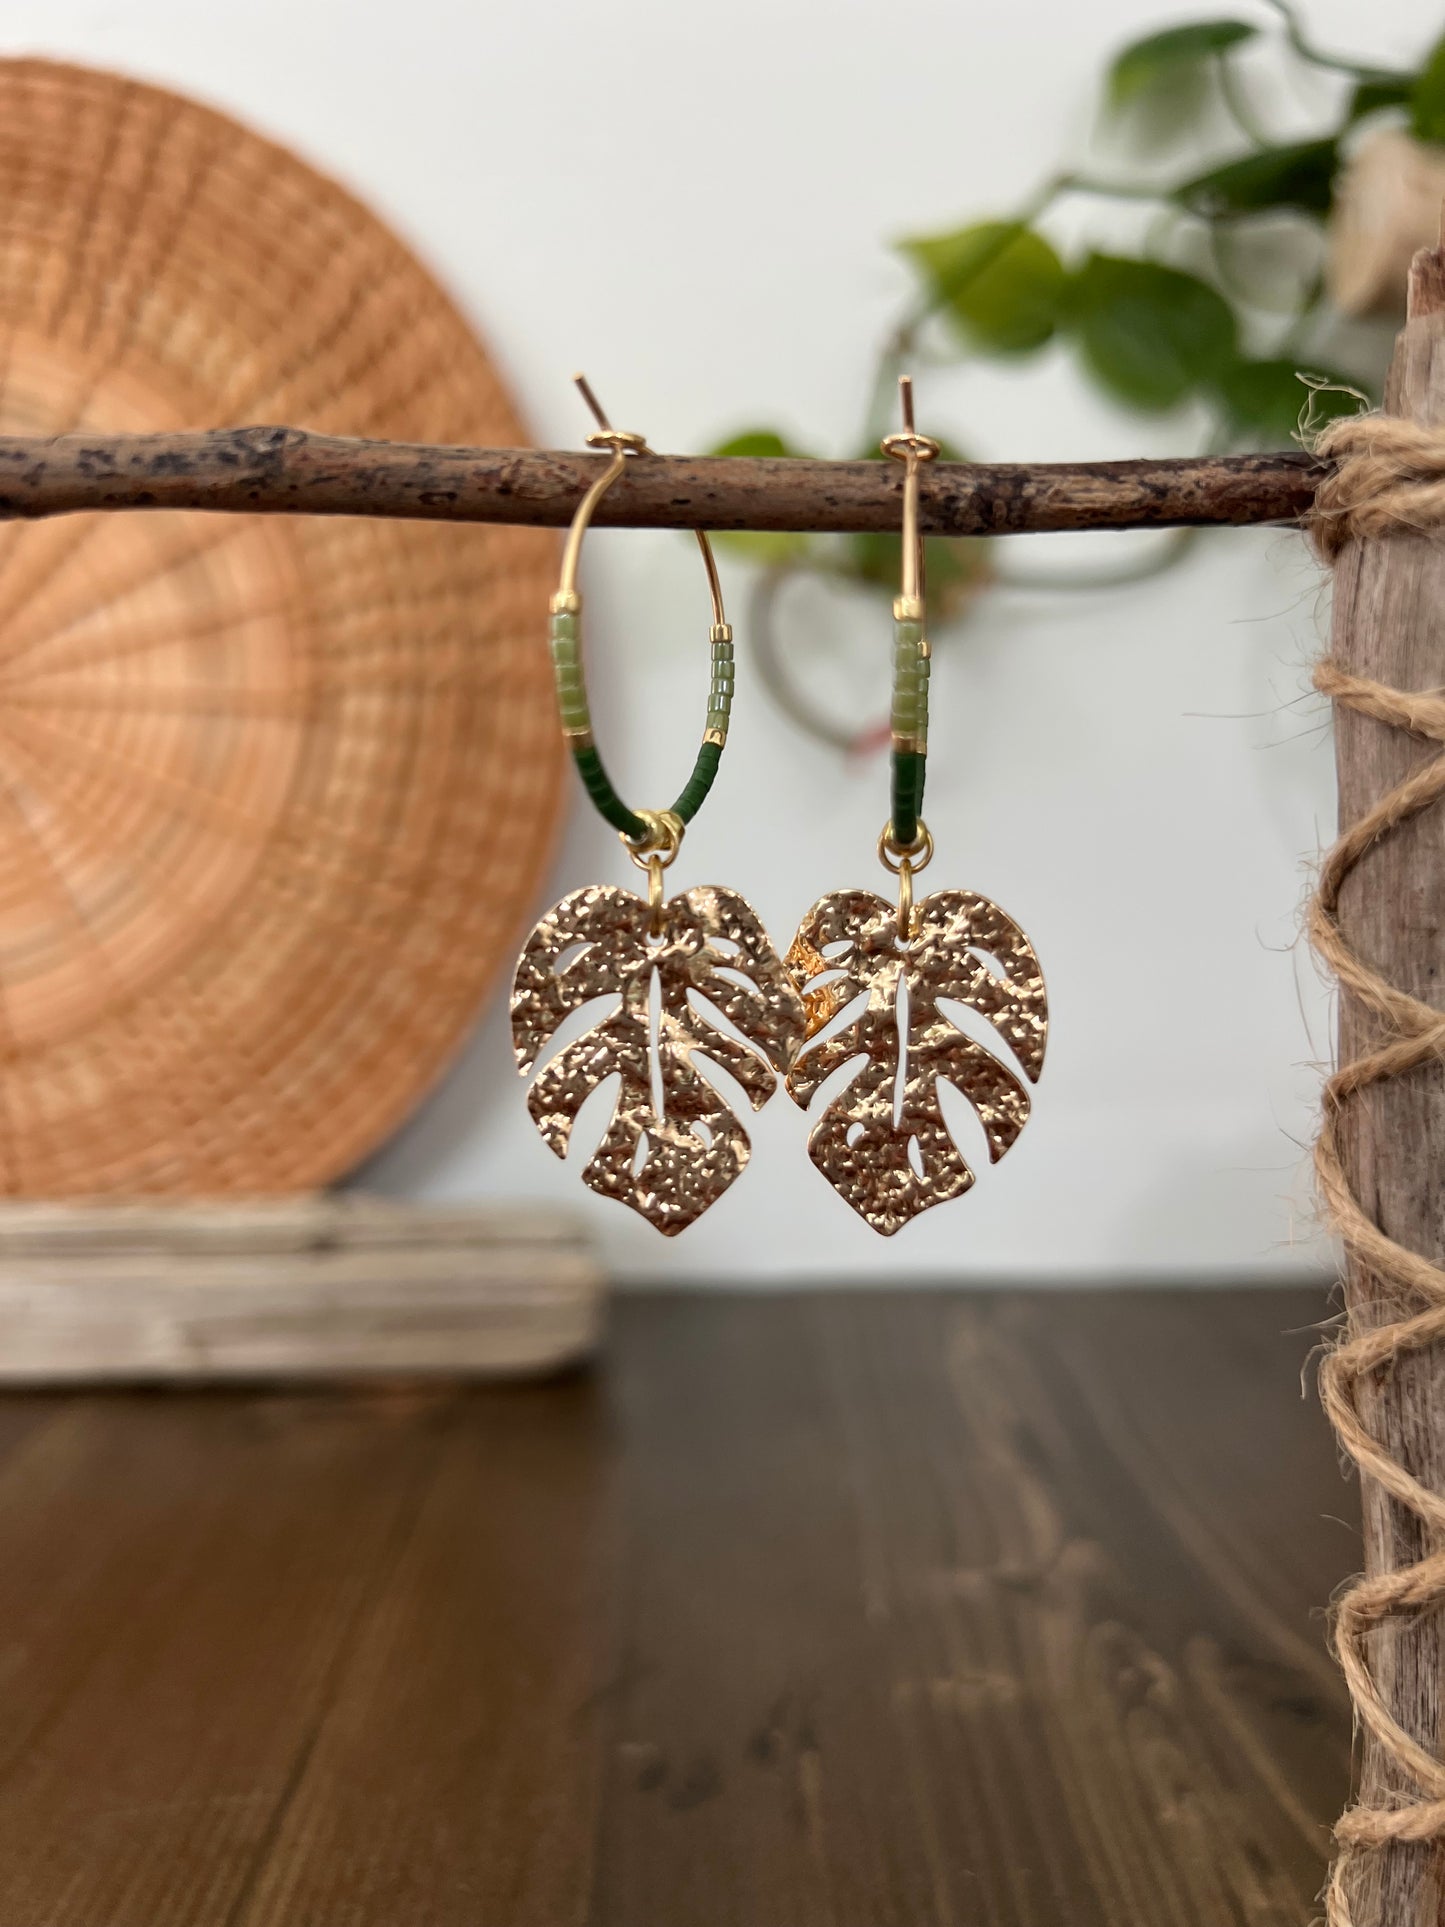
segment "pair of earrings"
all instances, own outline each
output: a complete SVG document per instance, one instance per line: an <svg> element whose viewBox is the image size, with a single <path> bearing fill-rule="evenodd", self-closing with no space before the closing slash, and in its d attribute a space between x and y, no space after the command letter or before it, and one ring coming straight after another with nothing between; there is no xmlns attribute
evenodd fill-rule
<svg viewBox="0 0 1445 1927"><path fill-rule="evenodd" d="M551 600L550 641L563 733L589 796L649 881L646 899L615 885L593 885L568 894L535 927L519 959L511 1002L513 1043L521 1074L529 1074L567 1017L598 998L615 997L613 1012L552 1055L529 1088L528 1107L544 1142L563 1158L581 1105L609 1077L620 1081L609 1125L582 1176L591 1189L630 1205L666 1236L684 1230L740 1176L751 1151L744 1126L696 1061L704 1057L731 1076L756 1111L783 1081L804 1111L844 1066L859 1066L825 1104L809 1137L810 1158L844 1200L883 1236L972 1186L975 1175L952 1136L940 1104L941 1085L951 1083L973 1107L995 1162L1020 1135L1045 1052L1048 1001L1038 960L1024 932L992 901L966 890L943 890L914 902L913 878L933 857L933 841L921 814L926 763L929 667L918 500L919 471L940 449L913 427L910 383L902 381L905 432L885 438L882 452L904 462L902 592L894 604L891 807L877 856L898 881L896 904L862 888L824 895L805 915L785 959L779 957L753 909L734 891L703 885L665 900L663 877L714 780L728 731L734 684L734 642L707 536L697 531L712 604L712 677L703 737L691 775L670 810L630 810L613 787L593 741L582 662L578 568L582 541L597 505L630 461L651 453L643 436L612 429L583 378L577 382L600 426L586 441L612 456L579 505L564 546L559 588ZM949 1002L979 1014L1008 1049L1013 1065L953 1022Z"/></svg>

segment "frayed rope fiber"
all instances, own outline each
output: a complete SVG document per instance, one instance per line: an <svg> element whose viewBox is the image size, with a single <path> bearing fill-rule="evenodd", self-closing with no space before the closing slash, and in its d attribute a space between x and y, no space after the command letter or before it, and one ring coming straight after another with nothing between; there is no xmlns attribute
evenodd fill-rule
<svg viewBox="0 0 1445 1927"><path fill-rule="evenodd" d="M1313 453L1336 463L1335 471L1320 484L1309 519L1311 536L1322 558L1331 564L1349 539L1405 532L1438 533L1445 521L1445 431L1374 413L1344 418L1328 425L1313 443Z"/></svg>
<svg viewBox="0 0 1445 1927"><path fill-rule="evenodd" d="M1310 942L1342 987L1378 1020L1379 1041L1370 1052L1338 1067L1326 1085L1315 1159L1317 1185L1327 1217L1351 1258L1371 1273L1398 1311L1384 1324L1367 1327L1354 1321L1320 1369L1322 1400L1342 1446L1357 1468L1418 1519L1438 1548L1409 1566L1354 1581L1336 1601L1334 1643L1357 1717L1411 1789L1389 1805L1352 1805L1336 1825L1337 1854L1326 1893L1328 1927L1355 1927L1348 1894L1360 1857L1385 1844L1445 1840L1445 1763L1402 1728L1386 1704L1370 1665L1369 1636L1387 1620L1445 1606L1445 1498L1420 1483L1373 1435L1362 1416L1361 1389L1378 1371L1445 1340L1445 1270L1389 1238L1364 1212L1348 1181L1341 1152L1340 1121L1348 1102L1373 1085L1445 1058L1445 1013L1393 986L1354 953L1337 920L1341 890L1351 871L1375 845L1445 796L1445 692L1407 693L1349 674L1327 657L1315 669L1314 686L1337 703L1441 746L1441 751L1382 797L1336 841L1324 860L1309 911ZM1376 414L1331 423L1316 443L1316 453L1338 464L1318 491L1309 530L1322 559L1332 563L1352 538L1414 533L1438 537L1445 528L1445 432Z"/></svg>

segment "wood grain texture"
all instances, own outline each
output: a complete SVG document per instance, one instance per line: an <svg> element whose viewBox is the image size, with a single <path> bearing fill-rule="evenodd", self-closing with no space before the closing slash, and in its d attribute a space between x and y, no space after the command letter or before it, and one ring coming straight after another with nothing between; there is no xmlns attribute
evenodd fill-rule
<svg viewBox="0 0 1445 1927"><path fill-rule="evenodd" d="M1445 685L1445 547L1436 536L1401 533L1347 545L1335 568L1332 656L1342 670L1403 691L1431 691ZM1445 1265L1445 1066L1437 1062L1376 1084L1353 1100L1341 1119L1340 1140L1350 1182L1365 1215L1400 1245ZM1391 831L1355 867L1341 890L1338 925L1352 950L1391 984L1438 1008L1445 1002L1445 824L1437 804ZM1435 1492L1445 1488L1445 1353L1438 1347L1406 1356L1359 1395L1362 1418L1386 1451ZM1435 1613L1395 1621L1373 1636L1371 1663L1386 1704L1404 1728L1437 1753L1445 1742L1440 1693L1445 1671L1445 1631ZM1386 412L1436 427L1445 421L1445 289L1435 264L1425 255L1387 383ZM1435 1927L1445 1915L1445 1848L1409 1844L1384 1847L1364 1861L1353 1902L1358 1927ZM1421 764L1439 755L1439 747L1342 706L1337 705L1336 738L1340 828L1344 830ZM1412 1566L1430 1547L1422 1525L1367 1479L1363 1489L1366 1575ZM1403 1314L1397 1295L1358 1261L1347 1265L1346 1292L1352 1319L1363 1332ZM1342 1065L1379 1046L1379 1023L1346 991L1340 1001L1339 1048ZM1402 1782L1368 1735L1361 1750L1360 1800L1384 1806Z"/></svg>
<svg viewBox="0 0 1445 1927"><path fill-rule="evenodd" d="M1309 1917L1348 1771L1348 1714L1313 1608L1356 1545L1323 1419L1296 1391L1320 1298L1303 1293L1080 1293L624 1298L605 1373L545 1387L359 1395L22 1398L0 1404L0 1647L7 1684L0 1752L0 1920L86 1927L754 1927L1299 1927Z"/></svg>
<svg viewBox="0 0 1445 1927"><path fill-rule="evenodd" d="M432 446L323 436L288 427L251 427L160 435L65 435L47 439L0 435L0 519L34 519L85 509L180 509L565 526L607 457L574 452ZM994 535L1049 530L1236 525L1294 521L1308 510L1324 467L1299 450L1253 454L1070 464L930 464L920 481L920 523L925 532L944 535ZM702 458L657 455L631 462L593 516L597 526L857 532L897 531L902 513L899 465L880 461L827 462L792 458Z"/></svg>
<svg viewBox="0 0 1445 1927"><path fill-rule="evenodd" d="M220 1203L88 1205L17 1203L0 1206L0 1384L116 1383L542 1373L574 1363L594 1349L600 1332L606 1279L598 1256L570 1214L513 1206L443 1207L377 1199L354 1192Z"/></svg>

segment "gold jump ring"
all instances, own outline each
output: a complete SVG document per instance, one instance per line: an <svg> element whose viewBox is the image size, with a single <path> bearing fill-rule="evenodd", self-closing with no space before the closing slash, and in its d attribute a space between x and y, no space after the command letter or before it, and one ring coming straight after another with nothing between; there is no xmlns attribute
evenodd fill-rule
<svg viewBox="0 0 1445 1927"><path fill-rule="evenodd" d="M912 844L901 849L893 839L891 822L885 827L878 840L877 851L880 862L890 873L901 876L903 863L907 863L912 874L927 867L934 853L934 840L925 822L920 818L918 822L919 835Z"/></svg>

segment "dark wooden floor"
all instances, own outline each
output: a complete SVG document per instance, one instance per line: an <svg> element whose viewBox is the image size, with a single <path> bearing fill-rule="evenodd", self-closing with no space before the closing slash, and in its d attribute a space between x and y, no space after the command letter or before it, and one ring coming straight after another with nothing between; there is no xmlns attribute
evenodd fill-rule
<svg viewBox="0 0 1445 1927"><path fill-rule="evenodd" d="M1100 1927L1303 1927L1349 1770L1347 1706L1325 1651L1321 1607L1358 1558L1355 1502L1298 1372L1324 1301L1303 1293L643 1298L621 1303L605 1370L551 1387L472 1392L24 1397L0 1401L0 1924L9 1927Z"/></svg>

